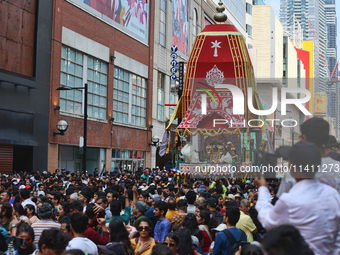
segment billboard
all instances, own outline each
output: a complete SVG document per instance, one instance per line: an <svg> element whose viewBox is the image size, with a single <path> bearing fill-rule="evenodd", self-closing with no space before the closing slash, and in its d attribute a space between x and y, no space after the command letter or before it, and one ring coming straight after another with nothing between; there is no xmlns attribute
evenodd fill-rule
<svg viewBox="0 0 340 255"><path fill-rule="evenodd" d="M188 43L189 25L188 0L173 0L172 3L172 30L171 45L175 45L178 47L178 51L186 56L188 56Z"/></svg>
<svg viewBox="0 0 340 255"><path fill-rule="evenodd" d="M314 97L315 102L314 103L315 108L314 109L314 115L326 115L327 111L327 94L325 93L316 93Z"/></svg>
<svg viewBox="0 0 340 255"><path fill-rule="evenodd" d="M148 22L149 8L147 0L72 0L75 2L81 2L87 5L109 18L112 22L120 25L135 34L144 39L148 40Z"/></svg>

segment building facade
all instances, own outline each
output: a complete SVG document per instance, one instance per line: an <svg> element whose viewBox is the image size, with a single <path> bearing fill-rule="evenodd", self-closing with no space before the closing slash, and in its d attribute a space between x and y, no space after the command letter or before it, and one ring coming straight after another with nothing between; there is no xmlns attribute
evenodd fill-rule
<svg viewBox="0 0 340 255"><path fill-rule="evenodd" d="M290 31L294 28L295 20L300 22L303 33L303 40L313 40L315 45L314 58L314 84L315 92L326 92L327 72L325 57L321 57L320 55L326 56L326 26L325 5L325 1L315 0L280 0L280 20L286 31ZM313 29L309 28L311 23Z"/></svg>
<svg viewBox="0 0 340 255"><path fill-rule="evenodd" d="M0 1L1 18L0 37L0 51L1 55L0 62L0 170L2 174L12 171L43 171L47 169L47 156L49 116L49 106L51 47L53 0L36 1L38 0L18 1Z"/></svg>
<svg viewBox="0 0 340 255"><path fill-rule="evenodd" d="M116 167L122 170L135 170L139 167L145 167L150 165L151 118L153 73L154 9L154 1L142 2L121 1L121 6L111 5L105 6L92 4L88 1L72 0L55 0L53 4L52 62L51 67L50 111L48 141L48 170L53 171L57 168L65 168L71 172L82 171L82 149L80 145L84 132L84 110L87 106L88 117L87 128L87 155L86 170L91 174L96 167L101 171L105 169L110 170ZM57 131L56 124L61 120L65 120L68 124L68 129L64 135L53 135L53 131ZM84 89L56 90L60 87L67 86L74 88L81 88L88 84L88 101L86 106L84 102L85 98Z"/></svg>
<svg viewBox="0 0 340 255"><path fill-rule="evenodd" d="M331 76L333 71L335 68L337 61L337 22L335 0L325 0L325 10L327 31L326 50L326 57L328 66L328 70ZM340 129L339 106L340 108L339 101L340 92L338 83L331 83L331 85L327 86L328 102L328 116L334 119L334 127L337 132L335 133L339 133ZM332 80L337 80L336 74Z"/></svg>

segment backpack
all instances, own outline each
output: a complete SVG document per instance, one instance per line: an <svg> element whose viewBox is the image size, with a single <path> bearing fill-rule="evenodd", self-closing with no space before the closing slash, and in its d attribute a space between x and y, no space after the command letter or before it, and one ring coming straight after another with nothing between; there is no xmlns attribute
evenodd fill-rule
<svg viewBox="0 0 340 255"><path fill-rule="evenodd" d="M249 244L249 242L247 242L247 237L244 231L242 229L241 231L241 235L239 241L236 241L232 233L227 229L226 228L223 232L228 238L231 243L232 246L229 252L229 255L233 255L239 250L239 246L243 244Z"/></svg>

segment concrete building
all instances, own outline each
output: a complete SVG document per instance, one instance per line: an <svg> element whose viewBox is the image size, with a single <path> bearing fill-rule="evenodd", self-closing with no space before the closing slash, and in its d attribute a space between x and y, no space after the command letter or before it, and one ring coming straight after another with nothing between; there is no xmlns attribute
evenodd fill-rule
<svg viewBox="0 0 340 255"><path fill-rule="evenodd" d="M306 88L305 78L306 70L301 60L299 60L297 52L289 38L283 34L283 27L270 5L253 5L253 48L257 50L256 64L257 70L255 68L258 91L261 101L270 106L273 101L272 92L273 88L278 88L278 103L277 110L268 118L273 119L279 119L275 123L274 127L275 139L275 147L283 145L289 145L298 138L299 128L293 128L285 127L281 124L283 120L285 126L290 125L290 122L296 121L298 125L304 121L305 117L295 105L287 105L287 115L282 115L281 110L281 89L285 87L294 88ZM297 98L301 95L296 94L288 94L287 98Z"/></svg>
<svg viewBox="0 0 340 255"><path fill-rule="evenodd" d="M326 20L327 34L326 47L327 45L326 52L326 57L328 66L328 70L331 74L336 66L337 58L337 22L335 0L325 0L325 10ZM327 86L328 101L328 116L334 119L334 127L337 131L336 133L340 132L339 102L340 92L339 85L333 82L331 86ZM337 78L335 74L335 79Z"/></svg>
<svg viewBox="0 0 340 255"><path fill-rule="evenodd" d="M53 13L52 8L53 0L38 1L34 0L26 1L17 1L5 0L0 2L1 21L0 34L0 137L0 172L4 174L10 171L42 171L47 170L47 153L49 125L49 108L50 102L49 97L50 85L49 87L50 75L52 21Z"/></svg>
<svg viewBox="0 0 340 255"><path fill-rule="evenodd" d="M327 74L322 58L321 59L320 54L326 55L326 28L325 5L325 1L315 0L310 0L306 1L302 0L280 0L280 20L285 29L289 31L289 30L293 28L294 19L298 20L301 24L303 32L303 40L314 40L315 48L314 55L314 78L315 92L326 92ZM317 40L314 39L313 35L308 23L308 19L309 19L314 29Z"/></svg>
<svg viewBox="0 0 340 255"><path fill-rule="evenodd" d="M52 55L50 89L48 148L48 170L53 171L57 168L65 168L71 172L82 171L82 155L79 146L81 138L84 133L84 108L88 109L87 138L87 172L92 173L96 167L101 171L105 169L110 170L117 167L123 170L135 170L139 167L150 166L150 156L152 101L154 38L154 25L159 23L154 21L155 1L141 2L136 6L130 6L126 0L120 12L115 6L104 6L87 3L79 0L55 0L53 4L53 16ZM82 87L88 83L88 103L85 107L83 89L77 89L66 91L56 91L59 86ZM61 120L65 120L68 124L68 129L64 135L53 136L53 131L57 131L56 124Z"/></svg>

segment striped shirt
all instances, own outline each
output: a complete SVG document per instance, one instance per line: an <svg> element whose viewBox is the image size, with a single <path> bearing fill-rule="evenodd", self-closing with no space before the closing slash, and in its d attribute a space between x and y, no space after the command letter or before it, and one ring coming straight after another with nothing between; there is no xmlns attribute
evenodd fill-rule
<svg viewBox="0 0 340 255"><path fill-rule="evenodd" d="M31 227L33 228L35 235L35 243L36 247L38 247L38 243L41 235L42 233L45 229L56 228L60 229L60 224L53 221L49 219L44 219L32 224Z"/></svg>

